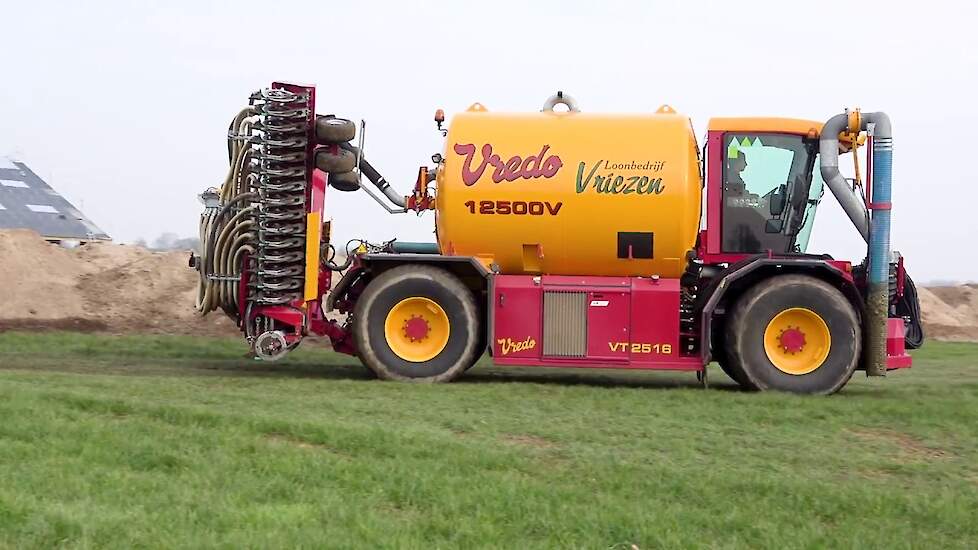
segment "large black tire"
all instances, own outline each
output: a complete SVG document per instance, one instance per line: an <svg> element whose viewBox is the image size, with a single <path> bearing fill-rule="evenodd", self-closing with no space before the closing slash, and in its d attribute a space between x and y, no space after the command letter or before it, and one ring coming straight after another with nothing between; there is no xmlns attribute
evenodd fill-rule
<svg viewBox="0 0 978 550"><path fill-rule="evenodd" d="M316 167L326 172L333 173L340 173L353 171L356 166L356 156L351 152L344 149L338 149L336 153L321 148L316 154Z"/></svg>
<svg viewBox="0 0 978 550"><path fill-rule="evenodd" d="M328 180L328 184L332 187L340 191L347 192L352 192L360 189L360 179L359 174L355 171L350 171L348 172L335 172L329 173Z"/></svg>
<svg viewBox="0 0 978 550"><path fill-rule="evenodd" d="M738 301L726 325L725 339L726 345L725 361L732 374L745 388L755 390L776 390L807 394L831 394L842 388L851 377L859 361L862 340L861 329L855 309L841 292L822 280L803 275L781 275L763 281L746 292ZM765 347L765 331L775 316L792 308L801 308L817 315L827 328L829 337L827 354L813 371L801 374L791 374L775 366Z"/></svg>
<svg viewBox="0 0 978 550"><path fill-rule="evenodd" d="M481 327L478 308L471 292L453 275L442 269L417 264L400 266L384 272L371 281L358 299L354 314L353 333L361 361L382 379L418 382L448 382L459 376L478 359L479 353L477 349ZM386 320L392 309L403 300L416 297L425 298L436 303L448 317L449 334L447 343L437 355L425 361L408 361L393 351L386 335Z"/></svg>
<svg viewBox="0 0 978 550"><path fill-rule="evenodd" d="M489 352L488 349L488 328L484 326L480 326L479 335L474 358L471 364L465 369L468 370L475 366L484 355ZM487 319L484 307L479 307L479 319Z"/></svg>
<svg viewBox="0 0 978 550"><path fill-rule="evenodd" d="M316 134L317 142L321 144L335 144L347 142L355 138L356 130L356 126L352 121L345 119L329 116L321 116L316 121Z"/></svg>
<svg viewBox="0 0 978 550"><path fill-rule="evenodd" d="M726 338L721 329L717 339L716 345L712 351L713 355L713 360L716 361L724 373L741 387L749 388L748 382L742 371L733 366L726 353Z"/></svg>

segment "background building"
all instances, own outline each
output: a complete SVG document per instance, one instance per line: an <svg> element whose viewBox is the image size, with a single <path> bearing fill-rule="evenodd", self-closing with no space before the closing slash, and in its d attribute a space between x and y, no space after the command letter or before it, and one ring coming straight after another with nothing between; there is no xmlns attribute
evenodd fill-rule
<svg viewBox="0 0 978 550"><path fill-rule="evenodd" d="M76 240L83 242L95 240L110 240L110 237L36 174L24 163L0 157L0 229L32 229L49 241Z"/></svg>

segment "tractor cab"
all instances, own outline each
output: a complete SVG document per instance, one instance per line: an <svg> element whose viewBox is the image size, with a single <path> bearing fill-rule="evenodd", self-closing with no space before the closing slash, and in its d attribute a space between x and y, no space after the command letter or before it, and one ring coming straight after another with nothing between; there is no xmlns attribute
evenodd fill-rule
<svg viewBox="0 0 978 550"><path fill-rule="evenodd" d="M763 118L715 118L710 121L707 142L707 252L711 254L739 256L770 252L774 254L806 253L817 207L823 195L824 183L818 168L819 135L822 123L793 119Z"/></svg>

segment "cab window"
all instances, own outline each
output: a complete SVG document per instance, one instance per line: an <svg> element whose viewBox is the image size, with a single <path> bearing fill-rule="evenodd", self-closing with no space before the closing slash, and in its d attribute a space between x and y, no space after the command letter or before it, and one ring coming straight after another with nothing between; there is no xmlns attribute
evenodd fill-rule
<svg viewBox="0 0 978 550"><path fill-rule="evenodd" d="M777 134L728 133L724 139L723 201L722 206L722 247L724 252L739 253L761 253L769 250L776 253L796 252L795 237L804 224L806 216L811 220L814 212L806 212L809 200L809 190L815 153L815 141L797 136Z"/></svg>

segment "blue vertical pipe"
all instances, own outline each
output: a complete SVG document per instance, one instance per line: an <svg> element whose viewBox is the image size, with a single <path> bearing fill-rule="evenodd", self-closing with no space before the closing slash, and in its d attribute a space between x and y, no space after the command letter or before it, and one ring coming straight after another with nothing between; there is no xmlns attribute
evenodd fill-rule
<svg viewBox="0 0 978 550"><path fill-rule="evenodd" d="M869 251L870 262L869 283L889 284L890 244L890 217L892 154L892 139L881 138L874 139L873 150L873 171L872 194L871 198L873 210L871 224Z"/></svg>
<svg viewBox="0 0 978 550"><path fill-rule="evenodd" d="M867 280L867 308L866 327L868 331L867 376L884 376L886 372L886 328L889 306L890 251L892 148L892 138L887 135L873 138L873 171L871 205L872 213L868 256L869 264Z"/></svg>

